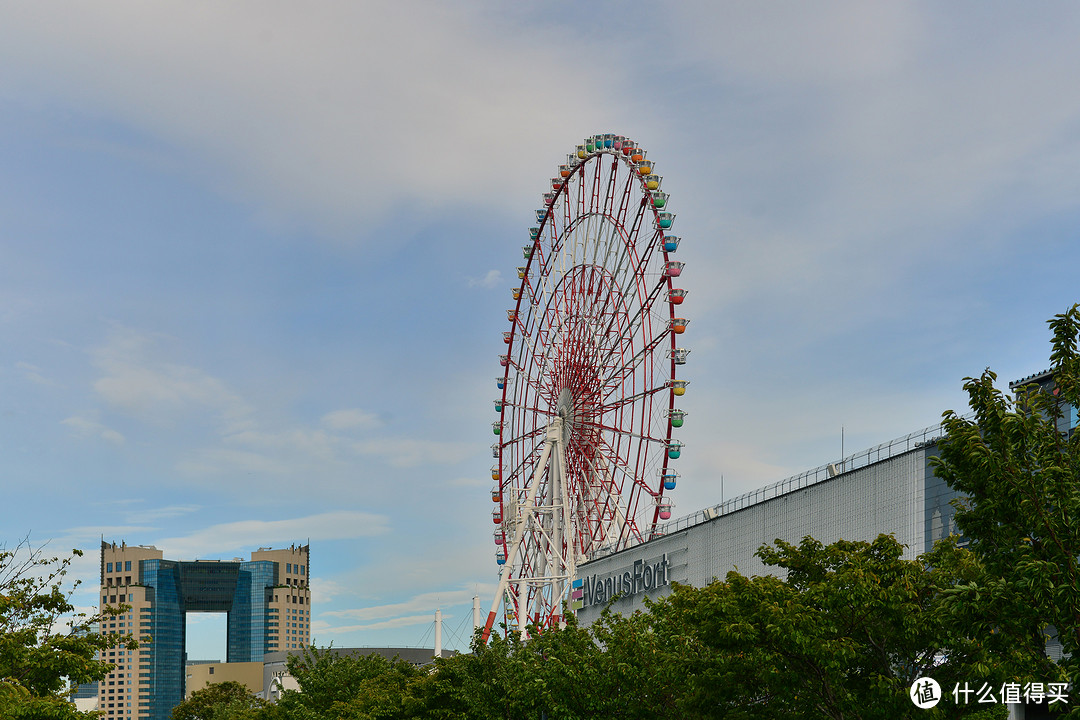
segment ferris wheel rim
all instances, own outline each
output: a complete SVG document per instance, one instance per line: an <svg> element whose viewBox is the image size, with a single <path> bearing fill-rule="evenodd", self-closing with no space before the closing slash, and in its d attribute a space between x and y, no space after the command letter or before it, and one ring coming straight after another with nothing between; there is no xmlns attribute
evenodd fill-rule
<svg viewBox="0 0 1080 720"><path fill-rule="evenodd" d="M574 477L559 476L578 506L588 501L605 508L596 518L621 522L619 533L609 545L616 548L628 542L627 526L637 540L648 539L659 525L669 470L673 441L677 355L675 302L667 243L661 211L668 196L653 192L640 165L617 148L603 148L561 168L561 181L553 179L554 192L545 195L543 207L537 211L538 226L531 228L512 309L508 310L507 354L500 356L504 369L496 406L500 420L492 425L500 439L492 448L499 461L491 471L497 486L491 497L499 503L497 519L505 559L517 554L518 547L511 548L502 519L508 501L520 503L530 461L550 451L550 427L557 422L564 437L558 462L573 464ZM529 564L547 563L543 557L526 553L502 569L508 575L518 568L518 582L527 584ZM593 261L602 248L606 251L602 263L571 262L569 273L565 267L568 246L574 242L573 262L580 242L584 256L592 237ZM534 286L529 282L538 267L549 278L555 258L561 259L558 282ZM579 384L573 397L569 385L553 388L551 375L560 363L570 382ZM587 523L579 521L565 547L592 548L593 536L584 541L577 535ZM584 480L602 474L611 482L593 499ZM644 533L637 526L637 505L644 498L651 509ZM528 527L550 547L554 541L540 521ZM619 360L601 382L598 368L617 354ZM602 169L609 169L603 204L597 204ZM582 314L559 316L559 307L582 304ZM533 346L542 345L544 353L528 352L529 328L536 330ZM626 484L628 517L617 518ZM589 167L593 168L592 197L585 203ZM613 271L607 264L614 248L619 260ZM654 403L652 396L667 391L667 403ZM658 311L668 290L666 317ZM530 539L520 533L514 542L526 546ZM657 471L655 481L643 476L644 470ZM655 362L662 352L669 354L666 363ZM570 198L574 181L581 197ZM538 487L529 487L529 498L536 497ZM611 479L614 472L621 473L618 485ZM600 228L594 236L589 235L596 223ZM579 280L586 288L570 287ZM624 183L619 194L616 179Z"/></svg>

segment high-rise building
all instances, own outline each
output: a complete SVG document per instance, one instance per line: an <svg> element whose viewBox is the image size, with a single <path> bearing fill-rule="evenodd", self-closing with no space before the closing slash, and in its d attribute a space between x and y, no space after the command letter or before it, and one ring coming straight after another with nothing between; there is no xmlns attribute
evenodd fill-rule
<svg viewBox="0 0 1080 720"><path fill-rule="evenodd" d="M261 662L265 653L310 645L309 545L281 549L259 548L248 561L167 561L156 547L101 542L101 608L128 605L130 609L101 623L100 632L150 639L135 651L118 645L103 651L102 658L117 666L98 686L99 709L104 718L168 720L174 706L184 699L186 644L186 612L227 612L227 662Z"/></svg>

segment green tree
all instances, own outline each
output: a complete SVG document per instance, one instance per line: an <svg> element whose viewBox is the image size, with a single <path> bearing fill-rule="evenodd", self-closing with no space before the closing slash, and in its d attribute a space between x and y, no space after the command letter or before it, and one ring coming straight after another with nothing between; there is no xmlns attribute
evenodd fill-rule
<svg viewBox="0 0 1080 720"><path fill-rule="evenodd" d="M870 543L841 541L825 546L809 537L796 546L780 541L757 551L766 564L783 569L787 577L766 576L749 578L735 572L701 589L677 585L672 595L651 605L657 633L665 639L669 662L685 669L686 687L675 699L684 718L778 718L788 720L831 718L850 720L950 717L979 717L985 706L955 707L947 697L934 711L918 710L907 695L914 679L929 674L947 688L979 671L988 682L1003 679L992 658L941 616L942 590L980 571L971 558L950 544L942 545L932 556L913 561L902 559L903 546L890 536L882 535ZM1003 705L993 712L1004 716Z"/></svg>
<svg viewBox="0 0 1080 720"><path fill-rule="evenodd" d="M190 697L176 706L172 712L172 720L238 720L242 718L254 718L258 715L251 711L264 707L266 703L252 694L247 687L237 681L226 681L219 683L214 683L192 693Z"/></svg>
<svg viewBox="0 0 1080 720"><path fill-rule="evenodd" d="M438 660L433 671L414 684L411 711L413 718L474 719L556 720L597 717L656 717L648 714L624 714L619 710L626 704L626 697L648 692L652 684L631 683L627 678L627 671L644 674L645 668L637 655L627 663L622 652L608 652L598 641L605 632L620 633L619 627L635 624L648 633L644 616L639 615L630 620L609 614L607 626L581 627L572 616L567 618L566 628L529 629L529 639L522 641L515 632L505 637L495 633L486 644L475 636L472 653ZM614 672L615 658L623 667L621 672Z"/></svg>
<svg viewBox="0 0 1080 720"><path fill-rule="evenodd" d="M291 656L288 661L289 672L298 683L300 691L285 691L277 704L260 717L308 720L365 720L369 718L410 718L413 685L422 675L422 671L399 659L389 660L377 654L353 655L308 647L300 654Z"/></svg>
<svg viewBox="0 0 1080 720"><path fill-rule="evenodd" d="M677 701L688 692L689 666L679 639L686 636L685 628L670 626L663 611L654 612L650 607L649 612L637 612L629 616L621 616L606 610L590 629L596 645L603 650L602 654L595 654L588 660L589 684L594 693L592 703L603 708L605 716L631 719L680 718L684 715Z"/></svg>
<svg viewBox="0 0 1080 720"><path fill-rule="evenodd" d="M950 592L953 613L964 621L972 634L1012 664L1018 680L1070 682L1080 688L1080 434L1064 429L1080 404L1080 355L1076 349L1080 330L1080 306L1076 305L1049 321L1052 337L1050 358L1053 381L1045 388L1032 385L1020 389L1015 401L994 387L997 377L989 368L979 377L964 379L973 419L967 420L950 411L944 415L945 434L935 472L964 497L956 503L956 524L987 572L981 577L959 585ZM1044 652L1048 637L1056 633L1066 657L1055 665ZM1080 708L1073 708L1070 717L1080 717Z"/></svg>
<svg viewBox="0 0 1080 720"><path fill-rule="evenodd" d="M0 547L0 718L65 718L82 717L66 699L70 685L101 680L114 666L97 658L97 652L120 643L133 650L139 644L125 636L97 633L96 628L103 616L76 613L70 599L79 582L68 583L66 577L73 559L83 553L74 549L70 557L51 557L25 539L12 548ZM104 617L112 616L127 610L126 606L105 609Z"/></svg>
<svg viewBox="0 0 1080 720"><path fill-rule="evenodd" d="M513 717L513 687L519 679L514 672L514 655L521 644L515 636L504 637L496 633L485 645L478 634L473 638L472 653L436 659L433 671L420 678L413 688L414 703L412 713L414 717L442 720L490 720Z"/></svg>
<svg viewBox="0 0 1080 720"><path fill-rule="evenodd" d="M559 720L575 718L612 716L610 698L611 681L604 673L604 655L589 629L579 626L573 617L568 617L566 626L541 630L530 628L531 637L526 642L511 642L507 646L510 651L507 673L503 683L508 707L507 717Z"/></svg>

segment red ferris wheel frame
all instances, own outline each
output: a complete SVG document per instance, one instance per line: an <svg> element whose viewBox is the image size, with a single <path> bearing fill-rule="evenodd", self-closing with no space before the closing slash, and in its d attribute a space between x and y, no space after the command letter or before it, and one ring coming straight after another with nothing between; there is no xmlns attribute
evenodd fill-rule
<svg viewBox="0 0 1080 720"><path fill-rule="evenodd" d="M626 138L609 134L587 138L553 179L523 253L526 265L518 268L519 285L513 289L515 307L508 311L507 353L499 357L505 373L497 381L502 393L495 403L500 419L492 426L499 440L492 448L497 464L492 468L496 553L502 567L500 588L484 631L485 639L503 602L507 625L544 627L560 622L579 562L649 539L671 512L664 490L674 488L676 475L670 463L681 454L681 444L671 437L685 415L674 406L686 383L676 379L676 366L684 363L687 351L675 346L688 321L675 315L686 293L672 285L684 265L671 259L680 239L666 233L675 217L666 211L667 197L644 150Z"/></svg>

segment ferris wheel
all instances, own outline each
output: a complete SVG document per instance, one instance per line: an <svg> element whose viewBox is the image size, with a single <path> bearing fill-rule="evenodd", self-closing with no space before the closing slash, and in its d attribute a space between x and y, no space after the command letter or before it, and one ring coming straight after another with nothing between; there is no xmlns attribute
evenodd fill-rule
<svg viewBox="0 0 1080 720"><path fill-rule="evenodd" d="M552 179L529 235L507 319L495 411L492 480L493 520L500 584L482 636L486 641L501 607L507 629L561 624L564 604L572 600L578 564L651 538L671 513L670 491L678 478L672 461L679 459L683 445L671 433L683 425L685 413L674 405L688 384L675 376L690 351L677 346L688 321L677 312L687 293L674 285L685 264L673 259L681 239L668 233L674 221L662 183L644 149L628 138L608 133L586 138Z"/></svg>

